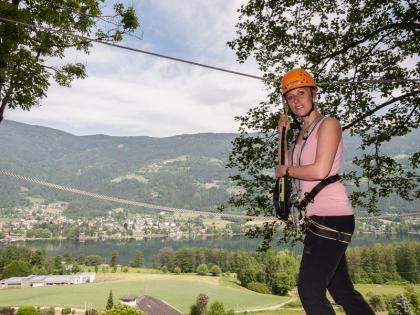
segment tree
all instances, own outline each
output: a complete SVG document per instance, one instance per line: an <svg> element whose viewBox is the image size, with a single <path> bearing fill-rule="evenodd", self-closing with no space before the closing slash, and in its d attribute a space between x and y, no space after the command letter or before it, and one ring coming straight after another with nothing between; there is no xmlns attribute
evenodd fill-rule
<svg viewBox="0 0 420 315"><path fill-rule="evenodd" d="M217 265L215 265L211 267L210 271L213 276L218 276L221 272L221 270L219 266Z"/></svg>
<svg viewBox="0 0 420 315"><path fill-rule="evenodd" d="M117 265L118 253L115 249L113 252L112 250L111 256L110 267L111 267L115 268Z"/></svg>
<svg viewBox="0 0 420 315"><path fill-rule="evenodd" d="M31 272L31 268L29 264L25 261L19 260L13 260L7 265L5 267L3 271L2 278L6 278L22 276L26 276L30 274Z"/></svg>
<svg viewBox="0 0 420 315"><path fill-rule="evenodd" d="M404 291L404 294L407 298L412 308L414 314L416 315L420 315L420 291L417 287L413 285L410 285L406 287Z"/></svg>
<svg viewBox="0 0 420 315"><path fill-rule="evenodd" d="M140 25L133 7L126 7L121 3L115 3L114 8L115 13L104 16L101 11L102 0L76 0L72 1L62 0L55 1L41 0L7 0L0 2L1 17L33 25L34 27L23 26L12 22L1 21L0 28L0 35L1 41L0 50L0 123L6 107L13 109L19 107L24 110L29 110L45 96L50 84L50 79L54 79L59 85L69 86L73 79L86 77L85 66L81 63L71 63L58 66L51 63L54 58L63 59L67 48L71 48L88 53L91 46L91 41L74 35L78 34L82 36L112 42L121 41L123 34L132 32ZM43 30L40 26L62 30L59 32L50 32Z"/></svg>
<svg viewBox="0 0 420 315"><path fill-rule="evenodd" d="M144 255L142 251L138 250L136 250L133 255L132 261L131 263L131 267L142 267L144 264Z"/></svg>
<svg viewBox="0 0 420 315"><path fill-rule="evenodd" d="M228 166L238 171L231 179L244 190L230 199L228 204L244 209L251 215L272 215L272 202L268 193L273 189L273 174L266 174L276 164L277 156L276 147L278 139L276 129L280 109L276 104L281 103L279 76L294 67L301 66L310 70L321 87L319 106L325 114L337 117L343 125L343 129L358 137L361 149L353 159L354 168L343 176L355 188L351 195L353 206L363 208L373 213L378 211L377 204L378 199L394 194L406 200L411 200L420 197L418 169L420 152L414 147L407 159L399 160L384 151L382 146L396 136L404 136L420 126L420 89L417 81L410 78L418 78L420 73L419 65L414 60L420 50L418 12L415 2L408 0L377 1L373 0L305 1L284 1L250 0L239 9L240 17L237 26L237 38L227 43L236 53L239 62L243 62L252 55L256 59L270 93L268 99L236 119L240 124L238 137L234 140ZM262 235L265 239L263 247L268 247L275 229L275 222L250 231L250 235ZM283 240L294 239L293 229L286 229L283 234ZM296 121L292 124L292 129L297 129L298 125Z"/></svg>
<svg viewBox="0 0 420 315"><path fill-rule="evenodd" d="M201 293L197 295L196 300L196 304L198 309L201 313L202 314L205 312L209 299L208 295L204 294L205 293Z"/></svg>
<svg viewBox="0 0 420 315"><path fill-rule="evenodd" d="M102 315L147 315L145 312L141 311L127 305L122 304L118 304L114 306L109 310L105 310L105 311L100 314Z"/></svg>
<svg viewBox="0 0 420 315"><path fill-rule="evenodd" d="M275 277L273 285L273 289L272 289L275 294L282 295L287 295L287 294L296 284L296 280L293 274L286 272L280 272L275 275Z"/></svg>
<svg viewBox="0 0 420 315"><path fill-rule="evenodd" d="M409 303L405 296L401 293L397 295L397 297L393 310L392 315L411 315L413 314Z"/></svg>
<svg viewBox="0 0 420 315"><path fill-rule="evenodd" d="M112 308L114 305L113 297L112 292L112 290L110 290L109 295L107 300L106 309L107 310L113 309Z"/></svg>
<svg viewBox="0 0 420 315"><path fill-rule="evenodd" d="M206 264L200 264L200 265L196 267L198 268L196 270L199 275L207 275L208 273L208 268Z"/></svg>

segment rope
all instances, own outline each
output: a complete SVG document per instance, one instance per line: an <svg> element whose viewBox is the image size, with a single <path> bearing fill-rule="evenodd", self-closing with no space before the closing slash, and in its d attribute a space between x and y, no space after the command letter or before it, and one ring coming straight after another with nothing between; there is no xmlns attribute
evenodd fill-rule
<svg viewBox="0 0 420 315"><path fill-rule="evenodd" d="M146 208L163 211L167 211L175 213L192 214L196 214L204 216L213 216L229 218L242 219L259 219L276 220L276 217L263 217L251 216L235 214L230 214L215 212L192 210L179 208L169 207L146 203L124 199L106 195L94 193L66 186L59 185L35 178L16 174L5 169L0 168L0 174L11 177L16 179L34 184L41 185L53 189L61 191L68 192L80 195L94 198L103 200Z"/></svg>
<svg viewBox="0 0 420 315"><path fill-rule="evenodd" d="M4 175L13 178L30 183L44 186L53 189L98 199L124 204L137 206L139 207L182 214L195 214L205 216L212 216L237 219L258 220L263 220L266 222L278 221L278 218L271 216L267 216L263 217L234 214L230 214L217 212L193 210L163 206L147 203L119 198L111 196L100 194L90 192L66 186L51 183L46 181L31 177L19 175L0 167L0 175ZM395 214L388 214L377 216L373 216L357 217L356 220L362 220L381 219L401 217L414 216L420 215L420 211L415 212Z"/></svg>
<svg viewBox="0 0 420 315"><path fill-rule="evenodd" d="M264 77L241 72L196 62L185 59L170 56L139 49L121 45L97 39L91 38L65 31L61 29L55 29L43 26L38 26L28 23L18 21L2 17L0 17L0 21L16 24L33 29L42 31L62 34L75 37L87 41L94 42L113 47L149 55L170 60L188 64L237 75L265 81ZM408 79L394 80L386 80L376 79L352 81L353 80L331 81L319 82L318 85L334 85L363 84L392 83L415 82L420 82L420 78L406 78Z"/></svg>

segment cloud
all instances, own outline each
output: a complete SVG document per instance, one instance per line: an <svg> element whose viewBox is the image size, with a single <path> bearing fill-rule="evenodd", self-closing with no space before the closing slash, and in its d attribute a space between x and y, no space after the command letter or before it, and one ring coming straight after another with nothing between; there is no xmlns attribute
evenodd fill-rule
<svg viewBox="0 0 420 315"><path fill-rule="evenodd" d="M207 132L236 132L238 127L233 117L246 113L247 109L259 103L265 96L264 86L260 81L175 62L115 48L95 44L90 54L86 55L73 51L69 51L68 58L86 63L88 68L88 78L74 82L72 88L59 87L53 84L41 106L33 109L29 112L15 111L6 112L6 118L61 129L79 135L91 134L169 136L177 134ZM202 1L170 0L154 1L146 0L140 15L151 15L143 21L145 36L142 42L129 40L130 46L184 58L192 59L255 74L257 70L255 63L236 65L234 53L227 49L225 43L234 36L234 26L237 20L236 11L242 1ZM180 51L186 54L180 56ZM165 39L171 39L168 43Z"/></svg>

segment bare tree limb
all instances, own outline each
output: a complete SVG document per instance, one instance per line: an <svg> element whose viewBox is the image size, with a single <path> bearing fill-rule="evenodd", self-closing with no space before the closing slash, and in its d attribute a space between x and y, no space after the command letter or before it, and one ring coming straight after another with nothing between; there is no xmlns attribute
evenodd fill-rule
<svg viewBox="0 0 420 315"><path fill-rule="evenodd" d="M420 90L415 90L413 91L405 94L394 98L386 102L381 104L374 108L368 111L364 114L359 117L355 120L348 124L343 127L343 131L350 128L356 124L363 120L382 108L387 106L400 100L420 94Z"/></svg>
<svg viewBox="0 0 420 315"><path fill-rule="evenodd" d="M385 30L392 29L410 29L414 31L419 30L420 28L420 23L416 23L414 22L412 23L394 23L386 25L366 35L361 39L357 41L351 43L345 46L341 49L330 54L322 58L320 61L333 58L345 52L349 49L357 46L374 36Z"/></svg>

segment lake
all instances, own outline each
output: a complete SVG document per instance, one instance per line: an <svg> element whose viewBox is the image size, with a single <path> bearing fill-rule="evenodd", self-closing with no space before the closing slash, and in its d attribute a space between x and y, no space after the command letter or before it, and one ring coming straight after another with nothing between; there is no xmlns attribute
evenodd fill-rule
<svg viewBox="0 0 420 315"><path fill-rule="evenodd" d="M231 251L244 250L251 251L255 251L262 242L257 239L250 239L242 235L238 235L230 237L214 237L198 238L194 239L190 238L176 239L178 240L170 239L156 238L140 240L87 240L84 242L80 242L73 240L41 240L21 241L12 243L18 245L24 245L34 249L44 249L49 256L61 255L66 251L70 252L73 256L86 255L99 255L104 257L104 262L109 262L111 255L111 251L116 250L119 254L118 263L125 264L129 263L135 250L140 250L144 253L146 266L151 266L151 257L158 253L159 249L166 247L170 247L174 249L185 247L199 247L222 248ZM403 241L407 240L420 241L420 236L416 235L409 235L401 237L381 235L377 236L373 235L354 235L351 246L371 246L377 243L390 243ZM284 244L279 245L274 244L274 248L279 250L289 248ZM301 244L299 243L294 250L301 253Z"/></svg>

